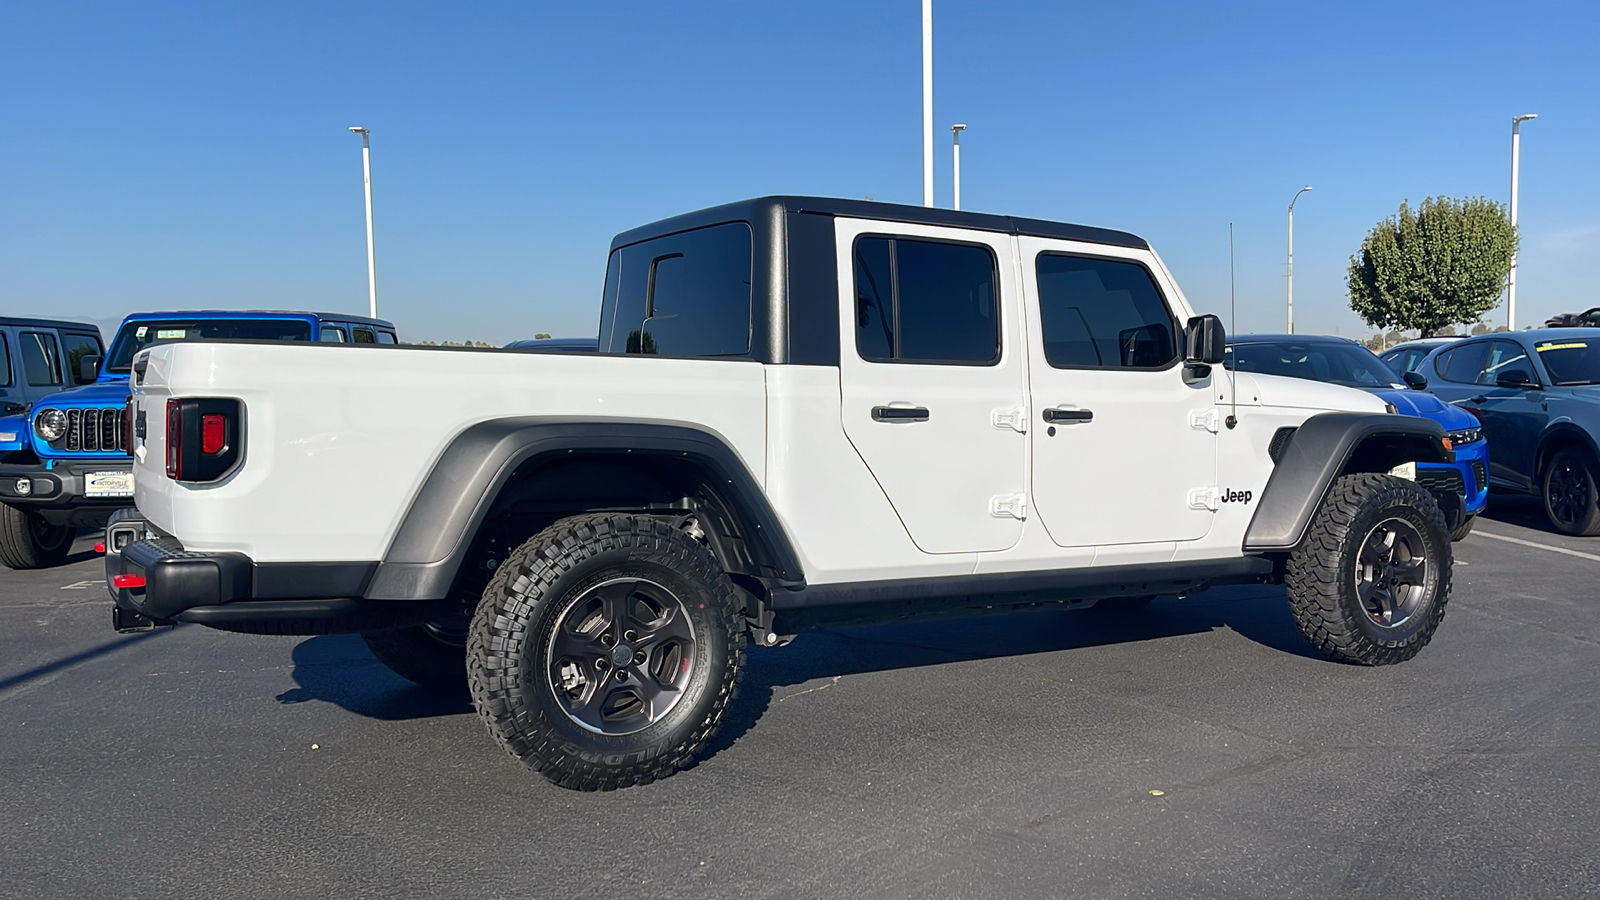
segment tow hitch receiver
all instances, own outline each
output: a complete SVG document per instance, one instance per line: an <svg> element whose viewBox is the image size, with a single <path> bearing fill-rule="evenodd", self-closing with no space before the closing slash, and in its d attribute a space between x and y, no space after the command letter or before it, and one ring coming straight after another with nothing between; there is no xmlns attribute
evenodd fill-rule
<svg viewBox="0 0 1600 900"><path fill-rule="evenodd" d="M114 630L120 633L134 633L152 630L156 624L152 619L135 612L113 605L112 610L112 622Z"/></svg>

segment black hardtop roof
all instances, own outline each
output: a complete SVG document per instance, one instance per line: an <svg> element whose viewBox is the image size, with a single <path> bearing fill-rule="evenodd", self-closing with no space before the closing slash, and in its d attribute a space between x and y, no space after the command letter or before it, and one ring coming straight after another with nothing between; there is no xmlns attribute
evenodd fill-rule
<svg viewBox="0 0 1600 900"><path fill-rule="evenodd" d="M809 213L896 222L946 226L1001 233L1063 239L1137 249L1149 249L1149 244L1139 236L1115 230L1026 218L870 201L798 196L769 196L730 203L672 217L622 232L612 240L611 250L646 240L706 226L736 221L761 222L772 221L786 212Z"/></svg>
<svg viewBox="0 0 1600 900"><path fill-rule="evenodd" d="M61 328L72 330L84 330L98 332L98 327L91 323L82 321L43 319L20 317L0 316L0 326Z"/></svg>
<svg viewBox="0 0 1600 900"><path fill-rule="evenodd" d="M123 321L142 321L169 318L179 319L192 317L221 318L248 316L281 317L314 317L320 320L366 324L390 328L396 327L390 321L352 314L296 310L238 309L190 309L131 313Z"/></svg>

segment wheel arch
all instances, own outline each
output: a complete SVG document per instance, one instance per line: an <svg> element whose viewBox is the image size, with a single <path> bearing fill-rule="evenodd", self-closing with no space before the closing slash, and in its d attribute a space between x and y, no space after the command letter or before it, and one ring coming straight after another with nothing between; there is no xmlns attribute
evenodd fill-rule
<svg viewBox="0 0 1600 900"><path fill-rule="evenodd" d="M1454 462L1454 454L1444 446L1445 432L1438 423L1418 417L1376 413L1331 412L1311 416L1294 431L1280 454L1244 537L1243 548L1246 552L1285 552L1298 546L1309 523L1335 479L1342 475L1367 472L1385 473L1406 462Z"/></svg>
<svg viewBox="0 0 1600 900"><path fill-rule="evenodd" d="M803 568L769 501L741 458L721 436L703 428L671 421L513 417L477 423L456 436L438 459L409 506L367 590L368 599L441 599L449 594L487 523L512 520L528 528L567 515L605 510L671 513L685 509L701 520L702 538L730 574L793 587L804 586ZM519 542L529 534L507 536Z"/></svg>
<svg viewBox="0 0 1600 900"><path fill-rule="evenodd" d="M1570 446L1579 446L1589 453L1592 460L1600 464L1600 448L1591 434L1575 423L1569 421L1557 423L1549 427L1541 438L1535 457L1534 471L1530 475L1536 492L1540 491L1542 477L1546 466L1553 455L1561 449Z"/></svg>

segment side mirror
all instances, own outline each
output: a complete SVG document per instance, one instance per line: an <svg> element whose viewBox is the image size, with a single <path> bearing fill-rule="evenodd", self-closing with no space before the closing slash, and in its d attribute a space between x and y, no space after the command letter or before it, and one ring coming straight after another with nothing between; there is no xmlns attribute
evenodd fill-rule
<svg viewBox="0 0 1600 900"><path fill-rule="evenodd" d="M1496 386L1501 388L1516 389L1537 389L1541 387L1528 370L1520 368L1513 368L1500 371L1496 377Z"/></svg>
<svg viewBox="0 0 1600 900"><path fill-rule="evenodd" d="M79 361L78 382L84 384L94 382L98 375L101 356L85 355Z"/></svg>
<svg viewBox="0 0 1600 900"><path fill-rule="evenodd" d="M1191 365L1212 365L1221 364L1225 359L1226 339L1225 329L1216 315L1206 314L1189 319L1184 330L1184 363Z"/></svg>
<svg viewBox="0 0 1600 900"><path fill-rule="evenodd" d="M1402 374L1402 380L1408 387L1414 390L1422 390L1426 388L1428 384L1428 379L1418 372L1414 371L1409 371Z"/></svg>

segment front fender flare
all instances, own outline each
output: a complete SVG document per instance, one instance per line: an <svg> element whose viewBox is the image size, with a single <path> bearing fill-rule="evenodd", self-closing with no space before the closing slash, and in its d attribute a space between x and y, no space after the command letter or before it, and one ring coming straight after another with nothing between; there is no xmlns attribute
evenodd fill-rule
<svg viewBox="0 0 1600 900"><path fill-rule="evenodd" d="M1334 480L1354 461L1361 471L1386 471L1406 461L1452 463L1455 454L1444 446L1445 432L1437 422L1418 417L1376 413L1332 412L1310 416L1294 432L1272 472L1244 538L1243 550L1252 553L1289 551L1297 546Z"/></svg>

